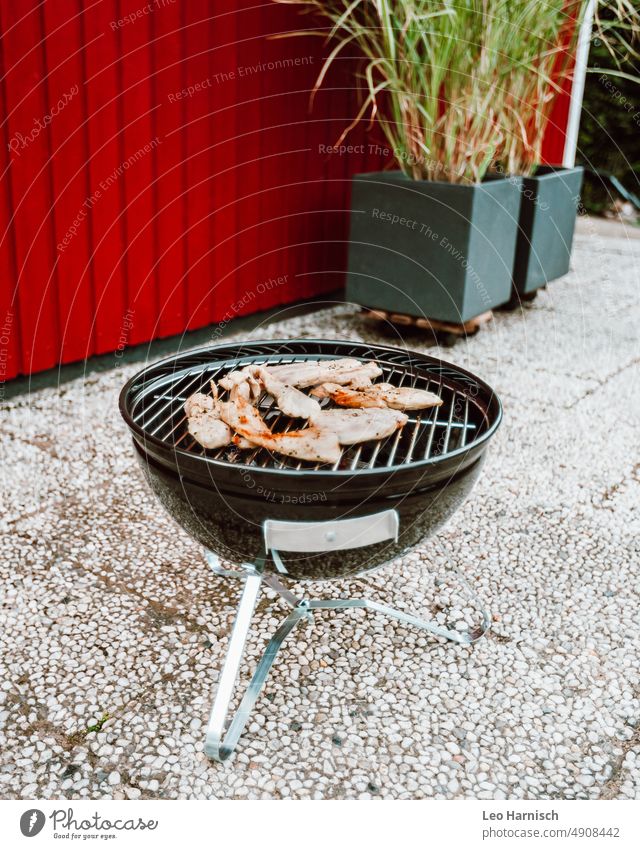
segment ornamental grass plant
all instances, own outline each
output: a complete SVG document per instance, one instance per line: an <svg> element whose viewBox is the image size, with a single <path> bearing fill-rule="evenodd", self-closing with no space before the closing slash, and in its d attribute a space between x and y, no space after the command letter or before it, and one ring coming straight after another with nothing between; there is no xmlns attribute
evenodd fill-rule
<svg viewBox="0 0 640 849"><path fill-rule="evenodd" d="M541 144L555 100L570 72L579 30L590 0L450 0L276 0L304 7L314 25L302 33L325 36L331 48L315 85L321 86L332 64L341 56L361 56L361 105L355 118L345 129L338 143L363 119L378 121L400 169L413 179L442 180L453 183L478 183L494 168L499 173L530 175L540 160ZM610 45L612 52L632 50L640 13L633 0L612 0L599 6L608 8L608 18L596 17L595 32Z"/></svg>

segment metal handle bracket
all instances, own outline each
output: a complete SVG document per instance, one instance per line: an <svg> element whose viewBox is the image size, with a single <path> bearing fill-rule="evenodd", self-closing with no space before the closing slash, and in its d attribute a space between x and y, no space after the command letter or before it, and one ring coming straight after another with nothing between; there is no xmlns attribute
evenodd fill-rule
<svg viewBox="0 0 640 849"><path fill-rule="evenodd" d="M399 515L394 508L371 515L346 519L315 522L285 521L268 519L263 524L263 531L266 553L274 550L313 553L343 550L357 548L389 540L397 541L399 529Z"/></svg>

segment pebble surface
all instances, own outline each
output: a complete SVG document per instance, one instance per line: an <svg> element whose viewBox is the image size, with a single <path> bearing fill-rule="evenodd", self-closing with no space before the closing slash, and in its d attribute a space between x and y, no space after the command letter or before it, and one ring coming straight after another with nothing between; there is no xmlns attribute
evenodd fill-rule
<svg viewBox="0 0 640 849"><path fill-rule="evenodd" d="M496 388L504 403L505 417L475 491L443 531L403 559L366 578L303 588L312 596L365 596L430 617L436 604L452 622L474 619L448 567L459 566L494 614L491 634L470 649L446 642L368 611L318 612L282 649L235 755L222 766L202 754L203 735L238 596L239 584L212 577L201 551L159 508L138 472L116 398L123 381L141 366L122 367L5 402L2 429L3 556L0 562L0 798L191 798L332 799L506 798L550 799L640 798L640 619L638 612L640 366L638 284L640 242L582 235L577 238L571 275L553 283L525 310L499 314L481 333L449 350L364 323L353 306L343 305L261 327L251 336L357 338L423 350L470 368ZM241 679L245 682L265 643L287 610L268 592L258 606Z"/></svg>

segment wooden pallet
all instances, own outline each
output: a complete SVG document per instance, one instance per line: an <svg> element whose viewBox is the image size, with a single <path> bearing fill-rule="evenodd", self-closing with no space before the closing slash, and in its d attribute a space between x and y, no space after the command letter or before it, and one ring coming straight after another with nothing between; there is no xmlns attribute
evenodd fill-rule
<svg viewBox="0 0 640 849"><path fill-rule="evenodd" d="M486 312L461 324L451 323L423 317L416 317L405 314L376 309L362 308L363 317L367 319L407 327L413 327L422 331L431 332L434 336L445 335L455 337L468 337L476 334L484 324L492 320L493 315L491 311Z"/></svg>

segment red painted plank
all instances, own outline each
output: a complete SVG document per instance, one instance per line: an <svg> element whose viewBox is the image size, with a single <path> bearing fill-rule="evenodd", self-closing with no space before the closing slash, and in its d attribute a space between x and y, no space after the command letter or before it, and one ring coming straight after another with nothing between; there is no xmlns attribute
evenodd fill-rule
<svg viewBox="0 0 640 849"><path fill-rule="evenodd" d="M560 43L566 48L557 55L556 66L552 75L561 89L554 102L544 136L541 154L542 161L547 164L555 165L561 164L563 160L573 80L573 72L575 60L575 50L570 47L573 37L576 32L576 22L575 13L578 7L574 7L571 13L567 17L563 32L560 37Z"/></svg>
<svg viewBox="0 0 640 849"><path fill-rule="evenodd" d="M286 72L281 64L286 52L286 45L269 39L270 32L277 31L277 22L282 16L282 7L275 6L269 15L251 12L255 17L252 39L242 54L241 73L241 93L243 98L256 98L247 108L255 115L250 125L253 132L254 155L258 157L259 169L259 181L255 186L256 193L253 204L255 210L254 227L251 237L256 259L253 268L253 276L249 283L254 294L251 309L268 309L274 302L273 281L281 280L288 272L287 259L283 252L283 237L286 230L286 218L287 202L280 187L283 182L290 182L289 177L283 178L291 137L278 128L282 106L282 92L286 90Z"/></svg>
<svg viewBox="0 0 640 849"><path fill-rule="evenodd" d="M50 159L50 124L53 118L46 92L42 21L40 3L6 0L1 8L4 51L6 70L5 88L7 99L6 118L11 149L11 162L9 173L13 203L13 232L16 251L19 325L23 346L23 367L25 371L37 371L53 366L57 361L59 335L55 285L55 243L50 211L53 200L49 163Z"/></svg>
<svg viewBox="0 0 640 849"><path fill-rule="evenodd" d="M347 59L338 59L334 64L317 96L318 105L324 103L328 118L316 131L316 144L322 143L333 151L324 154L325 173L328 183L325 198L326 209L325 234L328 244L329 265L326 277L315 278L318 291L331 292L343 285L347 258L346 240L348 236L351 175L363 170L359 155L343 151L338 144L357 146L358 140L351 135L340 141L341 137L356 113L356 97L352 89L353 74L355 70L355 62Z"/></svg>
<svg viewBox="0 0 640 849"><path fill-rule="evenodd" d="M238 227L236 200L240 181L236 166L238 147L235 138L238 128L235 106L237 97L237 83L235 76L238 65L238 55L236 45L238 34L234 0L226 0L216 5L216 15L214 20L215 48L210 53L210 86L205 95L209 103L212 152L212 249L213 320L226 323L234 318L240 308L241 294L238 288L237 266L238 260L236 232Z"/></svg>
<svg viewBox="0 0 640 849"><path fill-rule="evenodd" d="M158 249L157 268L159 310L159 336L167 336L182 332L186 323L186 297L185 274L187 266L186 242L188 191L184 162L186 147L185 119L186 73L184 68L182 35L184 6L175 2L153 18L153 38L152 42L155 98L159 106L155 114L157 133L162 142L156 151L157 165L157 216L156 220Z"/></svg>
<svg viewBox="0 0 640 849"><path fill-rule="evenodd" d="M185 127L187 142L186 170L188 191L187 228L186 238L188 271L187 284L188 301L187 327L191 329L204 326L212 320L212 278L211 231L212 197L210 104L205 92L198 91L185 99L186 114ZM193 0L188 7L189 13L185 28L186 44L186 86L201 86L210 76L210 53L217 39L212 21L214 13L212 4L206 0Z"/></svg>
<svg viewBox="0 0 640 849"><path fill-rule="evenodd" d="M13 207L9 174L10 161L9 150L9 136L7 122L3 120L0 135L0 315L0 388L4 382L20 373L22 369L20 356L21 344L17 311L16 270L13 221ZM6 109L7 100L5 86L4 40L0 37L0 97Z"/></svg>
<svg viewBox="0 0 640 849"><path fill-rule="evenodd" d="M330 98L320 99L312 98L315 83L321 68L325 50L322 40L315 38L305 38L298 43L298 57L303 61L298 77L302 93L298 95L300 111L306 110L305 132L303 142L306 149L304 171L307 175L309 196L305 230L302 235L307 246L303 251L304 262L301 271L304 283L303 298L312 297L335 286L335 281L327 281L324 269L327 256L325 241L326 229L329 223L325 212L326 200L325 167L324 156L321 152L326 122L334 105ZM308 64L303 63L312 59Z"/></svg>
<svg viewBox="0 0 640 849"><path fill-rule="evenodd" d="M122 161L119 141L120 131L119 109L120 87L117 62L120 49L118 31L113 28L120 17L117 0L103 0L83 15L85 43L91 46L84 51L88 119L87 130L90 153L87 163L88 183L87 219L92 238L92 267L94 286L94 316L96 353L102 353L114 350L130 341L130 323L135 320L135 315L128 312L125 272L124 246L125 242L124 187L117 177Z"/></svg>
<svg viewBox="0 0 640 849"><path fill-rule="evenodd" d="M121 125L120 141L122 174L117 176L124 188L126 240L125 251L128 308L133 311L134 318L130 333L130 344L146 341L157 334L158 301L155 262L158 247L155 243L154 202L155 150L165 141L157 136L154 113L158 105L154 102L150 79L152 70L149 45L151 37L151 15L163 15L167 8L153 8L150 13L137 16L140 6L139 0L122 0L119 4L120 21L126 21L119 28L121 56L119 62L122 95L119 100Z"/></svg>
<svg viewBox="0 0 640 849"><path fill-rule="evenodd" d="M558 96L554 104L545 133L542 149L542 159L544 163L554 165L561 164L563 160L567 125L570 106L572 84L570 79L565 77L562 85L563 91Z"/></svg>
<svg viewBox="0 0 640 849"><path fill-rule="evenodd" d="M272 100L273 106L272 122L277 127L273 147L277 150L279 140L285 153L284 157L278 157L277 166L281 173L280 189L270 192L267 199L271 202L270 215L283 214L282 244L281 255L288 274L286 291L281 286L278 295L281 303L284 295L290 293L289 300L301 300L307 295L308 287L305 275L306 267L308 232L308 210L311 205L311 184L307 184L307 129L309 94L302 70L298 68L295 73L284 74L280 97ZM293 62L304 54L302 37L280 41L283 58ZM282 139L287 139L283 146Z"/></svg>
<svg viewBox="0 0 640 849"><path fill-rule="evenodd" d="M282 7L270 8L264 6L257 10L256 30L259 35L253 40L251 50L247 52L244 72L252 81L252 91L257 99L255 107L256 119L259 128L257 136L260 167L260 181L256 198L259 216L255 233L255 241L257 261L253 283L256 291L255 309L271 309L278 301L279 281L286 281L285 287L291 284L289 258L286 253L286 233L287 189L282 185L291 182L291 174L296 172L301 163L289 151L297 145L289 128L280 128L282 110L293 110L293 104L286 102L288 89L294 76L286 64L291 44L271 39L271 34L279 31L278 23L282 16Z"/></svg>
<svg viewBox="0 0 640 849"><path fill-rule="evenodd" d="M312 136L313 152L318 161L319 171L323 184L321 226L322 250L317 255L319 264L312 266L310 280L316 292L338 288L342 282L342 267L340 267L340 276L336 276L336 258L340 245L336 246L336 237L343 232L344 225L342 209L344 188L343 181L346 156L326 151L334 145L343 125L343 114L335 115L336 104L341 106L341 102L334 89L335 83L333 73L329 84L318 92L314 101L313 119L317 122L314 126ZM318 60L316 69L318 73L322 63Z"/></svg>
<svg viewBox="0 0 640 849"><path fill-rule="evenodd" d="M47 69L45 84L48 100L58 112L50 126L50 142L51 158L49 166L54 202L51 213L58 259L56 273L61 337L59 341L58 360L63 363L82 359L94 353L92 326L94 313L92 276L89 260L91 252L90 231L86 220L89 183L86 165L89 158L85 103L86 91L80 4L79 0L58 0L54 3L44 3L43 10L45 37L44 44ZM84 333L77 333L78 328L86 328ZM82 218L75 227L73 221Z"/></svg>
<svg viewBox="0 0 640 849"><path fill-rule="evenodd" d="M261 222L261 204L260 189L264 179L264 165L261 161L260 78L256 73L247 73L241 69L259 63L260 42L263 37L260 16L251 0L242 0L237 12L237 67L234 71L236 86L237 105L235 110L237 159L237 211L238 231L237 240L238 262L236 293L240 306L237 313L246 314L260 309L261 299L257 287L263 273L263 264L259 256L258 241Z"/></svg>

